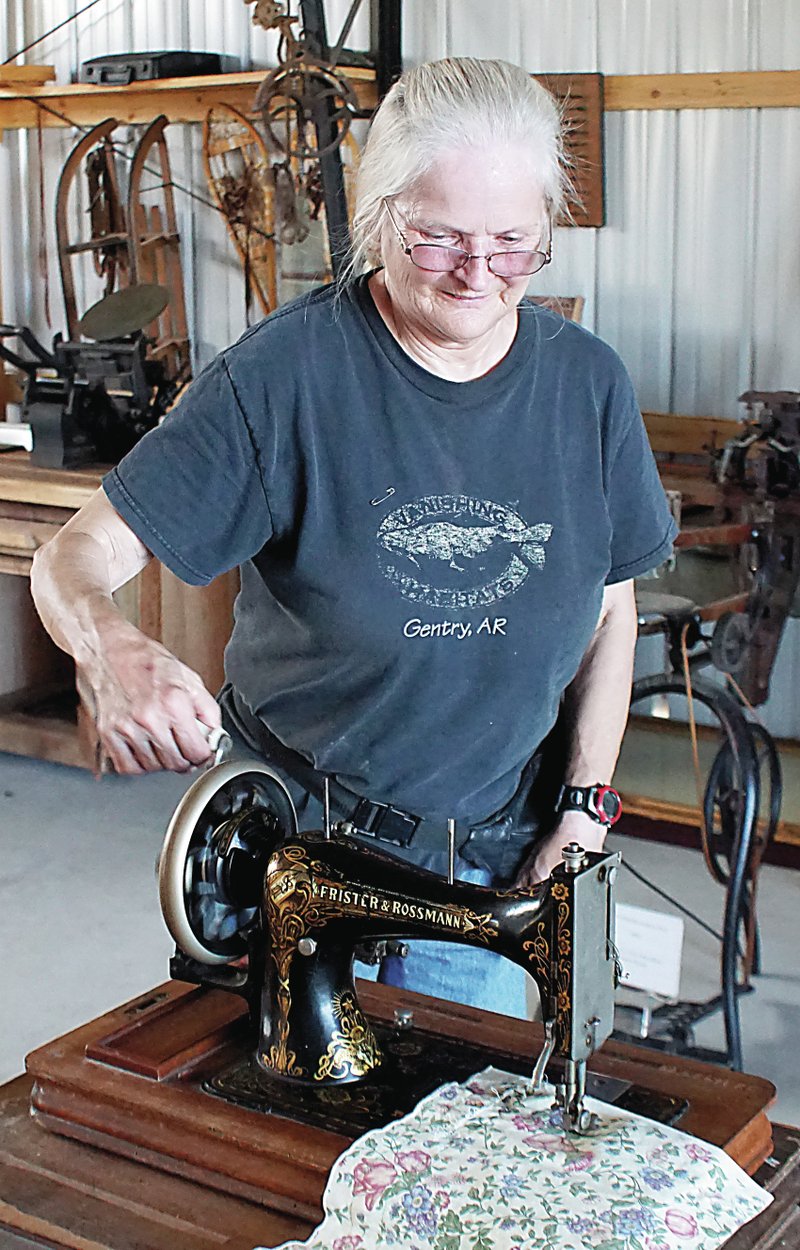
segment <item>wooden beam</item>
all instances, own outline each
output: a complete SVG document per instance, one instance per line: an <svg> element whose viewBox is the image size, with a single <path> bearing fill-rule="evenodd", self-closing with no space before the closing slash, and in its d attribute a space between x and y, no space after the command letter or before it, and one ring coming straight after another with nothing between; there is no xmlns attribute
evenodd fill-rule
<svg viewBox="0 0 800 1250"><path fill-rule="evenodd" d="M683 804L634 793L623 787L621 794L625 814L636 815L649 820L689 826L699 831L700 827L700 812L696 805ZM800 824L787 820L779 820L774 841L800 847ZM759 827L763 829L763 823L759 821Z"/></svg>
<svg viewBox="0 0 800 1250"><path fill-rule="evenodd" d="M82 751L74 722L54 716L33 715L19 711L3 713L0 717L0 751L43 759L74 767L89 767L86 758Z"/></svg>
<svg viewBox="0 0 800 1250"><path fill-rule="evenodd" d="M651 820L691 826L700 831L700 813L695 801L685 802L687 795L674 795L670 799L641 793L646 787L646 779L642 774L643 764L638 767L626 766L623 747L622 766L616 782L623 797L624 812ZM648 734L661 738L658 753L674 760L669 754L674 745L684 742L688 761L688 726L682 722L647 716L634 712L629 719L627 734ZM787 738L777 742L785 774L795 779L800 769L800 742ZM776 841L800 846L800 825L795 808L789 819L785 817L779 821L776 833ZM716 750L719 743L719 729L715 726L697 725L697 734L701 744L701 754L704 748ZM691 794L691 781L687 787Z"/></svg>
<svg viewBox="0 0 800 1250"><path fill-rule="evenodd" d="M604 81L604 106L606 111L727 108L780 108L800 106L800 71L744 71L724 73L607 76Z"/></svg>
<svg viewBox="0 0 800 1250"><path fill-rule="evenodd" d="M89 500L99 487L107 467L101 466L86 466L68 470L48 469L31 464L29 454L23 451L5 452L0 459L0 500L9 500L16 503L68 508L76 510Z"/></svg>
<svg viewBox="0 0 800 1250"><path fill-rule="evenodd" d="M267 71L260 70L233 74L165 79L137 82L122 86L101 86L90 84L34 87L24 92L0 87L0 130L36 127L39 114L44 127L61 127L71 125L92 126L108 117L115 117L122 124L148 123L162 113L174 123L202 122L212 105L227 104L246 113L251 112L256 91ZM347 75L362 108L373 108L376 102L374 75L371 70L348 68Z"/></svg>
<svg viewBox="0 0 800 1250"><path fill-rule="evenodd" d="M690 454L698 455L707 452L709 448L718 449L731 438L741 435L744 428L742 423L734 419L712 416L693 416L671 413L660 413L644 411L643 416L652 450L657 453Z"/></svg>
<svg viewBox="0 0 800 1250"><path fill-rule="evenodd" d="M18 90L56 80L55 66L27 64L19 66L13 65L0 65L0 85L9 85Z"/></svg>
<svg viewBox="0 0 800 1250"><path fill-rule="evenodd" d="M10 403L21 404L23 397L23 390L19 380L23 375L15 371L7 371L5 367L0 364L0 420L5 418L5 406Z"/></svg>

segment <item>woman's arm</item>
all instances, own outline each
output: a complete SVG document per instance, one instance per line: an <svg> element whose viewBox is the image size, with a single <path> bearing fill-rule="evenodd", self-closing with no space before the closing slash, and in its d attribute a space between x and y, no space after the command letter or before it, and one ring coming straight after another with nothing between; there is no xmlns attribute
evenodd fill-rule
<svg viewBox="0 0 800 1250"><path fill-rule="evenodd" d="M631 693L634 651L637 633L637 617L632 580L606 587L597 626L574 680L565 693L564 708L569 744L569 750L564 780L568 785L585 786L611 781L627 720ZM560 861L562 847L574 839L587 850L601 850L607 829L582 812L571 811L563 814L557 826L520 871L516 884L524 887L545 879Z"/></svg>
<svg viewBox="0 0 800 1250"><path fill-rule="evenodd" d="M127 621L113 602L112 593L141 571L153 557L113 507L101 488L55 537L36 552L31 573L31 591L42 622L55 643L75 659L78 688L94 716L101 749L119 773L137 773L166 769L182 772L210 758L209 746L197 721L213 728L220 724L219 708L198 675Z"/></svg>

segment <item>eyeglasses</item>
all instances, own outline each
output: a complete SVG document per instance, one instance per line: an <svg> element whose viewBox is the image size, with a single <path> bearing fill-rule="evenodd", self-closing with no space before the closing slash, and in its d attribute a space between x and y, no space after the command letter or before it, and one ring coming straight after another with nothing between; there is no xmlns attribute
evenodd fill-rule
<svg viewBox="0 0 800 1250"><path fill-rule="evenodd" d="M387 214L398 235L405 253L417 268L435 272L450 272L463 269L471 259L485 260L489 271L498 276L506 278L529 276L536 273L551 261L550 241L547 245L547 251L535 250L514 250L500 251L488 254L471 254L463 249L439 244L421 244L409 245L395 218L388 201L384 199Z"/></svg>

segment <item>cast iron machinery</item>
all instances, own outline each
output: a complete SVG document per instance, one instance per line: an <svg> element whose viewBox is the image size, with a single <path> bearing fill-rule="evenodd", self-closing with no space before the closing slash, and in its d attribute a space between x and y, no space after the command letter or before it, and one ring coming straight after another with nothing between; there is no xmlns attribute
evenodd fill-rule
<svg viewBox="0 0 800 1250"><path fill-rule="evenodd" d="M539 1086L551 1055L561 1063L557 1099L567 1128L586 1132L591 1118L584 1105L587 1060L611 1033L619 968L614 942L613 886L619 853L588 853L572 843L549 880L530 889L493 889L441 877L398 859L347 822L299 833L294 807L284 783L265 764L230 761L214 766L190 788L172 818L159 859L159 886L163 913L178 949L170 969L174 977L243 994L250 1005L252 1051L261 1079L317 1088L353 1085L378 1080L387 1062L376 1033L359 1005L352 969L356 955L401 953L411 939L446 941L496 952L529 972L540 993L547 1041L532 1078Z"/></svg>

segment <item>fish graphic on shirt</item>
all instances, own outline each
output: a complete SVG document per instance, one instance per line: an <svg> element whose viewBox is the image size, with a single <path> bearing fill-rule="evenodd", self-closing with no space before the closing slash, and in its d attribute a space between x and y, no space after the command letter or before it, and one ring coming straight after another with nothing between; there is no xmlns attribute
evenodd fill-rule
<svg viewBox="0 0 800 1250"><path fill-rule="evenodd" d="M385 549L403 554L419 568L418 557L424 556L446 562L451 569L462 572L468 571L457 560L471 560L488 551L495 542L507 543L519 549L528 564L536 568L543 567L545 560L544 544L550 539L553 525L543 523L527 526L523 524L496 523L464 526L451 521L435 520L430 522L406 524L399 521L383 529L379 539Z"/></svg>

